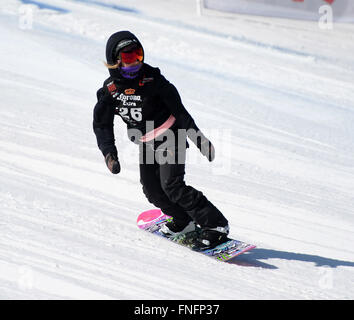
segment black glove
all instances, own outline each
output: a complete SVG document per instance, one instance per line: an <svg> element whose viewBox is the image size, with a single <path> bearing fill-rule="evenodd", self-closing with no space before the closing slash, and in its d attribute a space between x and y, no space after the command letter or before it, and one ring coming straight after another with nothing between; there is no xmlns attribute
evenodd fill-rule
<svg viewBox="0 0 354 320"><path fill-rule="evenodd" d="M188 129L187 134L189 138L197 147L200 151L210 162L214 160L215 158L215 149L213 145L204 135L199 129L195 129L193 130L189 130Z"/></svg>
<svg viewBox="0 0 354 320"><path fill-rule="evenodd" d="M199 140L197 146L202 154L211 162L212 161L215 159L215 149L213 145L206 137L202 135Z"/></svg>
<svg viewBox="0 0 354 320"><path fill-rule="evenodd" d="M118 159L117 154L113 153L108 153L105 157L105 161L108 168L113 174L117 174L119 173L121 168L120 169L120 164Z"/></svg>

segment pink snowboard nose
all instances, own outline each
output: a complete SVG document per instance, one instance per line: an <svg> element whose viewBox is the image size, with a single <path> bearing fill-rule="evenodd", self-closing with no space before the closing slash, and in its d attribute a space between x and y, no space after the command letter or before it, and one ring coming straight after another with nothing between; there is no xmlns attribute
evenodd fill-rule
<svg viewBox="0 0 354 320"><path fill-rule="evenodd" d="M166 215L159 209L154 209L146 211L145 211L140 214L137 219L137 224L140 229L144 229L148 227L149 225L156 224L158 221L163 220L170 218L170 217Z"/></svg>

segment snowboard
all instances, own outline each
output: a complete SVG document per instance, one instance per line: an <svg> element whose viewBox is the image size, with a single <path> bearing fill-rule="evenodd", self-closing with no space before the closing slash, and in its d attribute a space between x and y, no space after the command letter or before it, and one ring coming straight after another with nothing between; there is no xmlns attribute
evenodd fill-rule
<svg viewBox="0 0 354 320"><path fill-rule="evenodd" d="M148 232L164 238L170 241L175 242L183 246L187 247L191 247L192 244L197 237L200 230L190 232L172 239L164 236L160 231L161 226L166 222L172 220L173 218L165 214L158 209L154 209L145 211L140 214L137 219L137 224L139 228ZM228 239L227 241L215 247L215 248L202 251L196 251L211 257L217 260L225 262L256 247L255 245L249 244L238 240L232 239Z"/></svg>

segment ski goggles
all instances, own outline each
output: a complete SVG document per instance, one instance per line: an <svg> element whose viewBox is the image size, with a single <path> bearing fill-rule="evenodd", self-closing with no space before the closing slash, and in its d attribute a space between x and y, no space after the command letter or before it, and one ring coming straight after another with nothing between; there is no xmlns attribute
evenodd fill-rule
<svg viewBox="0 0 354 320"><path fill-rule="evenodd" d="M136 47L129 50L120 52L120 59L123 63L130 64L135 62L138 61L142 62L143 60L144 55L143 54L143 49L140 47Z"/></svg>

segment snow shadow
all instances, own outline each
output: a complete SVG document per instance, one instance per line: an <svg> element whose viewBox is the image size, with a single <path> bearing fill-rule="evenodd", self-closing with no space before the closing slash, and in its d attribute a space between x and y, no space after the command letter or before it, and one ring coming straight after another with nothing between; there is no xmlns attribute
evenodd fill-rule
<svg viewBox="0 0 354 320"><path fill-rule="evenodd" d="M257 260L279 259L293 261L299 261L315 263L315 266L320 267L326 267L335 268L341 266L354 267L354 261L347 261L328 258L315 255L305 254L274 250L260 248L256 248L238 257L233 258L228 262L231 264L235 264L240 266L259 267L267 269L279 269L276 266L259 261Z"/></svg>
<svg viewBox="0 0 354 320"><path fill-rule="evenodd" d="M69 13L70 11L66 9L55 6L42 2L31 0L22 0L20 1L24 4L30 4L35 5L40 9L47 9L55 11L59 13Z"/></svg>

